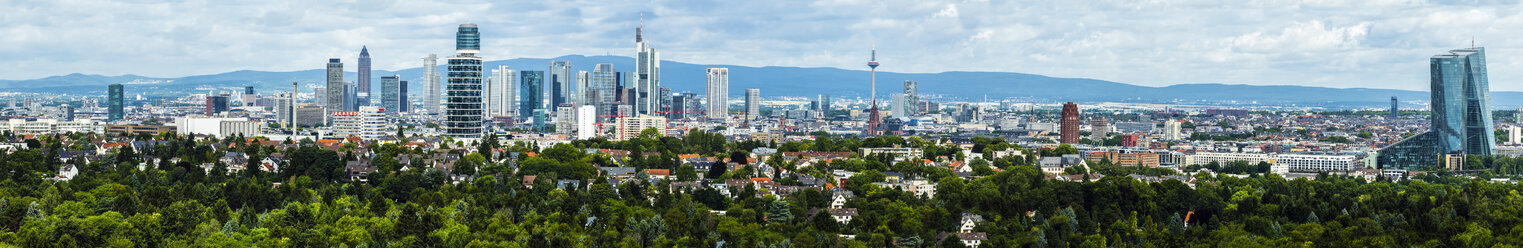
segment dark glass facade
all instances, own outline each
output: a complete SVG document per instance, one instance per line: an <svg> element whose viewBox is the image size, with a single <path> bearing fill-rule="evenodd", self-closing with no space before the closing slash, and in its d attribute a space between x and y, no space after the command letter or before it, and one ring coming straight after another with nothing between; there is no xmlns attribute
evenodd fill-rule
<svg viewBox="0 0 1523 248"><path fill-rule="evenodd" d="M108 121L116 121L121 120L125 117L124 108L124 88L122 84L110 84L108 92Z"/></svg>
<svg viewBox="0 0 1523 248"><path fill-rule="evenodd" d="M1382 169L1417 169L1437 167L1443 154L1491 155L1495 147L1494 129L1489 104L1489 86L1483 47L1453 50L1430 58L1431 116L1430 131L1407 139L1380 150L1377 161Z"/></svg>
<svg viewBox="0 0 1523 248"><path fill-rule="evenodd" d="M519 113L536 113L535 110L544 109L543 96L543 91L545 71L522 71L519 73L520 79L520 85L519 92L520 96Z"/></svg>

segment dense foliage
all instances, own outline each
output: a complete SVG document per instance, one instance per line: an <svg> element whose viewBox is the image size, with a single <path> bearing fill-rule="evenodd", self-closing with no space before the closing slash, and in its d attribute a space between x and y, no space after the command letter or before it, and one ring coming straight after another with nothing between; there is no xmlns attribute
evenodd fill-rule
<svg viewBox="0 0 1523 248"><path fill-rule="evenodd" d="M330 150L306 141L287 149L223 140L198 140L160 135L167 143L139 151L118 148L96 161L67 160L79 166L79 176L67 181L44 180L65 164L58 151L97 151L85 136L47 137L0 156L0 246L51 247L710 247L721 241L725 247L962 247L954 234L943 241L941 233L955 232L962 212L983 215L975 230L989 234L983 247L1215 247L1272 246L1379 247L1482 247L1523 244L1523 198L1518 185L1427 175L1422 180L1365 182L1356 178L1332 176L1291 180L1260 174L1244 178L1205 174L1193 175L1193 184L1176 180L1144 182L1124 174L1167 175L1173 172L1099 164L1094 169L1109 176L1084 182L1052 181L1031 165L1032 157L971 158L979 176L966 180L936 165L877 157L844 159L796 169L798 173L826 177L836 168L862 172L841 186L857 195L845 204L861 213L845 226L809 210L827 206L831 193L807 189L782 198L759 195L756 187L735 188L732 199L713 189L672 192L668 181L609 184L608 180L562 189L544 179L526 186L519 175L538 175L561 179L596 179L595 166L611 166L615 157L578 148L599 148L661 153L627 158L630 167L681 169L676 153L725 157L763 144L728 143L716 135L699 131L684 137L644 137L626 141L591 140L550 147L512 162L506 155L478 153L495 149L495 138L461 149L434 151L377 145ZM960 157L953 146L914 137L842 138L820 137L814 141L777 144L781 151L853 151L860 147L919 146L934 163ZM294 162L278 173L208 171L197 165L212 163L226 151L247 152L253 161L279 152ZM894 171L938 182L936 197L928 198L871 184L884 180L882 171ZM402 171L395 155L428 156L442 153L462 155L454 174L414 167ZM367 153L374 150L380 170L363 182L347 180L342 163ZM704 174L712 179L763 176L749 165L741 170ZM975 139L976 150L1022 149L997 139ZM789 168L800 164L773 156L767 164ZM536 149L524 144L505 144L499 148L522 152ZM781 183L794 175L774 174ZM166 162L148 165L150 156ZM856 235L849 241L838 234Z"/></svg>

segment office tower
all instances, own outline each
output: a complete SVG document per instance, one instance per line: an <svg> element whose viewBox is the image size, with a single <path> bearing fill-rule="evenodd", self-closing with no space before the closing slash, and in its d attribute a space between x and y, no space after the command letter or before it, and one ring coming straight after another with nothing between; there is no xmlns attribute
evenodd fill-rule
<svg viewBox="0 0 1523 248"><path fill-rule="evenodd" d="M1173 119L1169 119L1164 123L1165 125L1163 132L1163 140L1183 140L1184 138L1181 132L1182 125L1180 121Z"/></svg>
<svg viewBox="0 0 1523 248"><path fill-rule="evenodd" d="M1067 102L1062 106L1060 124L1060 143L1065 144L1075 144L1079 143L1080 137L1079 129L1080 123L1080 119L1077 105L1071 102Z"/></svg>
<svg viewBox="0 0 1523 248"><path fill-rule="evenodd" d="M409 81L400 81L400 92L399 96L400 100L399 107L402 109L398 112L410 112L414 109L411 104L409 94Z"/></svg>
<svg viewBox="0 0 1523 248"><path fill-rule="evenodd" d="M633 109L636 114L653 115L662 108L659 104L660 73L660 60L657 51L648 45L647 41L643 39L643 24L636 28L636 38L637 48L636 75L635 82L632 87L635 89L635 96L633 101L625 100L634 106Z"/></svg>
<svg viewBox="0 0 1523 248"><path fill-rule="evenodd" d="M358 83L356 96L357 100L357 106L369 106L371 102L371 59L368 51L368 47L362 46L362 50L358 58L358 69L357 74L358 78L357 83Z"/></svg>
<svg viewBox="0 0 1523 248"><path fill-rule="evenodd" d="M534 114L538 110L544 110L545 106L543 95L544 71L522 71L518 73L520 78L519 104L519 114ZM542 122L535 125L542 125Z"/></svg>
<svg viewBox="0 0 1523 248"><path fill-rule="evenodd" d="M228 104L229 99L229 95L225 94L220 94L222 95L207 96L205 100L206 103L205 108L205 115L209 116L224 112L229 109Z"/></svg>
<svg viewBox="0 0 1523 248"><path fill-rule="evenodd" d="M1390 120L1395 120L1399 118L1399 113L1398 102L1397 97L1393 96L1391 98L1391 103L1390 112L1388 118Z"/></svg>
<svg viewBox="0 0 1523 248"><path fill-rule="evenodd" d="M880 134L879 127L881 117L876 102L876 69L880 64L876 60L876 56L875 47L874 47L870 61L868 64L871 70L871 81L870 96L871 104L869 110L869 117L865 129L865 136L875 136Z"/></svg>
<svg viewBox="0 0 1523 248"><path fill-rule="evenodd" d="M1111 130L1110 123L1106 118L1101 117L1090 120L1091 130L1091 136L1090 138L1093 142L1100 143L1105 139L1107 135Z"/></svg>
<svg viewBox="0 0 1523 248"><path fill-rule="evenodd" d="M327 108L331 110L338 111L344 109L344 88L345 83L343 80L343 65L338 58L330 58L327 64L327 71L326 94L325 93L326 102L319 102Z"/></svg>
<svg viewBox="0 0 1523 248"><path fill-rule="evenodd" d="M385 114L382 108L373 106L358 107L358 111L341 111L333 113L333 136L340 137L359 137L365 140L378 140L387 135L386 128Z"/></svg>
<svg viewBox="0 0 1523 248"><path fill-rule="evenodd" d="M1523 123L1523 108L1517 108L1519 109L1515 110L1514 117L1514 123Z"/></svg>
<svg viewBox="0 0 1523 248"><path fill-rule="evenodd" d="M299 126L313 127L326 124L329 118L327 108L310 103L303 103L297 105L293 110L293 120L294 125Z"/></svg>
<svg viewBox="0 0 1523 248"><path fill-rule="evenodd" d="M684 92L673 97L673 103L671 109L667 115L668 119L697 118L702 105L701 101L696 93Z"/></svg>
<svg viewBox="0 0 1523 248"><path fill-rule="evenodd" d="M292 130L292 134L295 134L294 128L297 122L296 117L297 115L296 110L296 106L298 103L297 98L299 94L298 87L298 82L292 82L292 91L288 95L288 99L286 99L288 104L286 108L281 108L288 110L287 114L288 118L286 124L285 122L286 126Z"/></svg>
<svg viewBox="0 0 1523 248"><path fill-rule="evenodd" d="M60 106L61 110L61 120L67 122L74 121L75 108L68 104L63 104Z"/></svg>
<svg viewBox="0 0 1523 248"><path fill-rule="evenodd" d="M258 96L255 91L253 86L245 86L243 92L242 98L240 99L244 104L244 106L258 106Z"/></svg>
<svg viewBox="0 0 1523 248"><path fill-rule="evenodd" d="M326 106L327 102L327 87L313 87L314 103L320 106Z"/></svg>
<svg viewBox="0 0 1523 248"><path fill-rule="evenodd" d="M482 134L483 111L482 90L483 86L482 63L483 59L476 56L480 50L480 35L476 24L461 24L458 29L456 54L448 59L448 68L446 93L447 101L445 116L445 132L447 136L458 138L480 138Z"/></svg>
<svg viewBox="0 0 1523 248"><path fill-rule="evenodd" d="M289 93L282 92L277 94L277 98L275 100L274 108L276 115L276 119L283 127L287 126L291 123L292 111L292 104L289 97Z"/></svg>
<svg viewBox="0 0 1523 248"><path fill-rule="evenodd" d="M591 87L592 76L590 72L586 71L578 71L576 75L576 86L572 93L572 101L578 104L576 106L586 105L590 105L593 103L587 94Z"/></svg>
<svg viewBox="0 0 1523 248"><path fill-rule="evenodd" d="M496 69L492 70L492 78L488 87L490 98L488 109L490 115L517 116L517 86L514 79L515 71L509 68L505 65L501 65Z"/></svg>
<svg viewBox="0 0 1523 248"><path fill-rule="evenodd" d="M567 103L556 107L556 111L552 114L555 116L555 133L563 135L567 135L567 137L574 137L576 114L576 108L569 103Z"/></svg>
<svg viewBox="0 0 1523 248"><path fill-rule="evenodd" d="M441 113L441 85L439 80L440 76L436 70L438 57L434 54L430 54L423 58L423 75L422 82L425 88L422 106L427 113L437 115Z"/></svg>
<svg viewBox="0 0 1523 248"><path fill-rule="evenodd" d="M549 110L542 108L537 108L532 111L533 114L531 128L536 131L542 131L546 130L551 126L549 122Z"/></svg>
<svg viewBox="0 0 1523 248"><path fill-rule="evenodd" d="M904 105L901 109L906 112L894 112L895 116L908 117L917 116L921 114L916 106L920 100L918 97L918 82L905 80L903 83L903 99L895 102L894 105Z"/></svg>
<svg viewBox="0 0 1523 248"><path fill-rule="evenodd" d="M108 88L108 121L117 121L121 120L125 117L124 106L124 88L122 84L111 84Z"/></svg>
<svg viewBox="0 0 1523 248"><path fill-rule="evenodd" d="M345 86L343 95L344 111L357 111L359 106L358 103L358 99L357 95L358 89L357 83L353 82L347 82Z"/></svg>
<svg viewBox="0 0 1523 248"><path fill-rule="evenodd" d="M394 114L403 112L404 110L402 106L406 104L402 97L406 94L401 91L403 86L398 75L394 75L392 76L385 76L381 77L381 104L383 108L382 111L388 114Z"/></svg>
<svg viewBox="0 0 1523 248"><path fill-rule="evenodd" d="M761 117L760 106L760 102L759 89L756 89L746 89L745 94L746 119L755 119ZM727 110L728 106L729 105L725 104L722 110Z"/></svg>
<svg viewBox="0 0 1523 248"><path fill-rule="evenodd" d="M816 110L821 112L823 116L824 115L828 115L830 110L832 110L831 101L830 96L826 94L819 94L817 97L817 101L819 102L819 106Z"/></svg>
<svg viewBox="0 0 1523 248"><path fill-rule="evenodd" d="M1431 115L1429 132L1413 136L1380 150L1376 163L1383 169L1411 169L1441 167L1441 157L1472 155L1492 155L1495 147L1492 118L1490 109L1489 86L1484 48L1453 49L1447 53L1436 55L1430 58Z"/></svg>
<svg viewBox="0 0 1523 248"><path fill-rule="evenodd" d="M672 103L672 98L673 96L671 88L662 87L658 89L659 100L658 109L661 110L657 112L665 112L670 111L670 107Z"/></svg>
<svg viewBox="0 0 1523 248"><path fill-rule="evenodd" d="M575 82L575 76L571 70L569 61L553 61L549 68L546 80L550 88L549 95L545 98L550 100L549 106L555 106L572 101L571 96L572 86Z"/></svg>
<svg viewBox="0 0 1523 248"><path fill-rule="evenodd" d="M612 108L611 104L617 101L618 87L618 74L614 69L613 64L597 64L592 73L592 82L588 94L592 95L590 103L596 106L597 116L603 116L610 115Z"/></svg>
<svg viewBox="0 0 1523 248"><path fill-rule="evenodd" d="M890 110L888 114L889 116L900 117L907 117L906 112L905 95L896 93L890 95Z"/></svg>

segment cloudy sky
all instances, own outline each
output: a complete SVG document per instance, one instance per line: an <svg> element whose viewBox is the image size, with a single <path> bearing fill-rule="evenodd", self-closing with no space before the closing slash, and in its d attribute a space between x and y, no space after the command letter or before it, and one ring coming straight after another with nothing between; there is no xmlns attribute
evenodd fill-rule
<svg viewBox="0 0 1523 248"><path fill-rule="evenodd" d="M863 68L870 47L876 45L886 72L998 71L1101 79L1148 86L1200 83L1427 89L1427 58L1451 48L1487 46L1492 90L1523 91L1523 73L1513 70L1523 63L1523 6L1518 1L1324 0L1098 0L1012 1L990 0L935 1L927 0L713 1L400 1L382 0L326 1L216 0L173 2L148 1L0 0L0 79L26 79L73 73L174 77L242 70L290 71L322 68L327 57L339 57L351 62L362 45L370 47L377 69L400 69L420 66L419 58L431 52L445 56L453 50L453 30L459 23L477 23L484 34L483 56L491 60L524 57L544 58L570 54L630 56L633 52L633 30L643 14L648 37L666 60L696 63L772 66Z"/></svg>

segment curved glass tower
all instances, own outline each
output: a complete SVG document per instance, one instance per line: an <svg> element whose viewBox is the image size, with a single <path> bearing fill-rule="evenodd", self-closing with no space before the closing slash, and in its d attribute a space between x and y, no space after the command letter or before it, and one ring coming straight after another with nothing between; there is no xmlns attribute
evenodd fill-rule
<svg viewBox="0 0 1523 248"><path fill-rule="evenodd" d="M450 137L459 138L480 138L483 133L484 105L482 100L483 76L482 58L476 56L480 50L479 33L475 24L463 24L458 27L457 38L457 54L447 60L445 120L445 134Z"/></svg>
<svg viewBox="0 0 1523 248"><path fill-rule="evenodd" d="M1489 97L1489 86L1484 48L1473 48L1452 50L1447 53L1433 56L1430 60L1431 114L1430 132L1414 136L1380 150L1377 161L1382 168L1393 169L1419 169L1445 166L1441 163L1446 155L1492 155L1495 143Z"/></svg>

